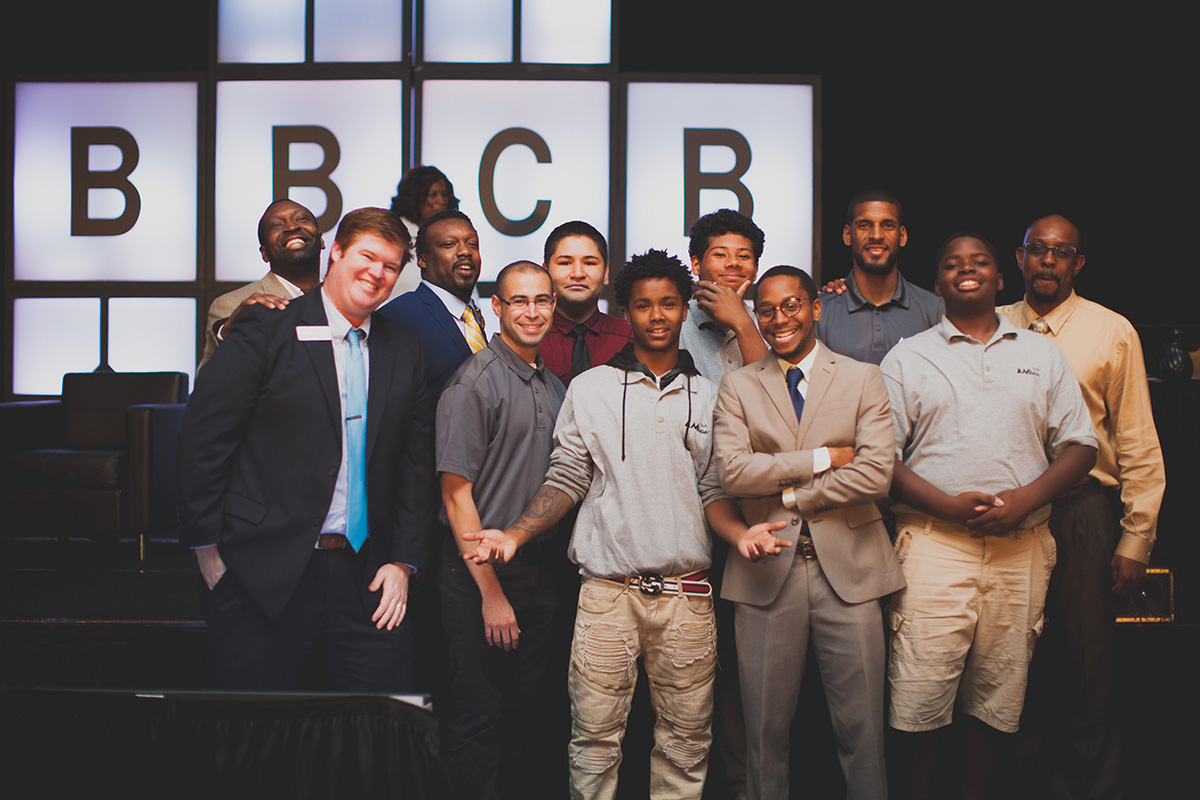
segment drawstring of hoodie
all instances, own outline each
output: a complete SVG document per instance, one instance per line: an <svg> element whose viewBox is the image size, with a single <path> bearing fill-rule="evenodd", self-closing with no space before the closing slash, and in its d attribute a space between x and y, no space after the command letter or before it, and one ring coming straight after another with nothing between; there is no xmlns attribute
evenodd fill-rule
<svg viewBox="0 0 1200 800"><path fill-rule="evenodd" d="M688 432L691 426L692 412L692 406L691 375L687 375L687 385L686 389L688 408L687 422L685 426L683 442L686 450L690 453L690 446L688 442Z"/></svg>
<svg viewBox="0 0 1200 800"><path fill-rule="evenodd" d="M630 381L630 372L635 372L652 378L660 391L678 376L683 375L687 380L686 390L688 407L687 420L685 427L683 441L686 450L690 453L690 445L688 441L688 431L691 427L692 415L692 390L691 383L692 377L700 374L696 368L690 354L685 350L679 350L679 359L675 367L662 376L656 376L643 364L637 360L633 350L633 344L629 343L608 361L607 365L623 371L623 378L621 436L621 461L626 460L626 404L628 388Z"/></svg>
<svg viewBox="0 0 1200 800"><path fill-rule="evenodd" d="M626 398L629 381L628 377L629 373L627 369L624 371L622 401L622 423L621 446L621 460L625 461L625 442L626 420Z"/></svg>

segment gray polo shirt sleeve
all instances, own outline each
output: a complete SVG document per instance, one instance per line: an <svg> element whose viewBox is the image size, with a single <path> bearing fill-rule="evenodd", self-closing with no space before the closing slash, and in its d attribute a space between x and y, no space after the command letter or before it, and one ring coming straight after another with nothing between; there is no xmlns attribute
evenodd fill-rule
<svg viewBox="0 0 1200 800"><path fill-rule="evenodd" d="M580 384L573 381L567 392L556 423L554 435L554 446L545 483L566 493L574 503L579 503L587 493L591 485L594 465L583 432L578 425L573 398L575 387Z"/></svg>
<svg viewBox="0 0 1200 800"><path fill-rule="evenodd" d="M485 458L490 430L494 424L495 408L474 387L463 383L456 383L445 389L439 401L437 414L435 460L438 474L449 473L456 474L473 483L477 481Z"/></svg>
<svg viewBox="0 0 1200 800"><path fill-rule="evenodd" d="M1090 415L1084 402L1077 378L1073 374L1065 357L1056 346L1053 352L1052 362L1054 373L1048 418L1047 457L1056 458L1070 444L1080 444L1096 448L1098 443Z"/></svg>
<svg viewBox="0 0 1200 800"><path fill-rule="evenodd" d="M886 385L893 417L893 425L895 440L895 458L903 462L905 446L911 433L913 416L910 407L910 396L904 391L903 370L904 363L903 354L905 349L902 344L898 344L885 357L880 366ZM914 403L917 398L911 398Z"/></svg>

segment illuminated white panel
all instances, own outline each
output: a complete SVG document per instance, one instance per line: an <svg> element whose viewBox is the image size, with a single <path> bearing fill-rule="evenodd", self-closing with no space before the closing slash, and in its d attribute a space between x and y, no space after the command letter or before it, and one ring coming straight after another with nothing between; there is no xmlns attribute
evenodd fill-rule
<svg viewBox="0 0 1200 800"><path fill-rule="evenodd" d="M305 59L306 0L218 0L218 61L224 63L302 63Z"/></svg>
<svg viewBox="0 0 1200 800"><path fill-rule="evenodd" d="M424 61L429 62L468 63L512 62L513 0L433 0L424 4Z"/></svg>
<svg viewBox="0 0 1200 800"><path fill-rule="evenodd" d="M450 178L461 201L461 210L470 216L480 234L483 280L491 280L507 263L524 258L541 263L545 238L556 225L575 219L587 220L607 236L609 195L609 84L602 82L527 81L430 81L423 83L423 163L437 166ZM524 221L527 228L539 221L538 201L549 204L548 212L537 227L518 236L501 233L505 220ZM489 219L480 189L482 171L486 189L494 192L495 210ZM486 180L488 144L498 151L491 182ZM550 160L540 164L534 148L532 142ZM500 150L500 141L507 139L510 145Z"/></svg>
<svg viewBox="0 0 1200 800"><path fill-rule="evenodd" d="M554 63L605 64L611 61L611 0L522 0L521 41L521 61L525 63Z"/></svg>
<svg viewBox="0 0 1200 800"><path fill-rule="evenodd" d="M218 83L217 92L215 219L216 279L248 282L262 277L268 271L259 254L256 225L266 207L275 200L274 129L297 131L300 138L324 138L325 145L302 141L289 145L284 165L293 172L333 166L333 154L325 150L326 145L338 150L336 165L327 175L327 187L293 186L284 195L307 206L319 219L330 210L330 185L340 194L340 215L363 206L389 207L402 171L402 82L390 80L349 80L341 81L242 81ZM337 219L322 227L327 248L331 243ZM314 175L310 180L315 184L326 179Z"/></svg>
<svg viewBox="0 0 1200 800"><path fill-rule="evenodd" d="M403 41L403 2L399 0L314 0L314 60L318 62L382 62L403 61L405 53Z"/></svg>
<svg viewBox="0 0 1200 800"><path fill-rule="evenodd" d="M195 83L139 83L20 83L15 86L14 205L14 275L17 280L110 280L169 281L195 280L197 251L197 87ZM132 226L116 235L73 235L72 198L87 198L75 221L87 228L125 221ZM72 145L88 139L99 142L83 149L87 156L73 164ZM124 188L87 188L98 183Z"/></svg>
<svg viewBox="0 0 1200 800"><path fill-rule="evenodd" d="M811 85L784 85L631 83L628 88L628 135L626 230L626 253L644 252L648 248L665 248L688 263L685 224L685 129L701 130L700 138L744 140L750 166L738 180L753 200L753 218L767 236L759 270L784 262L811 272L813 232L813 94ZM699 148L699 172L727 173L737 165L737 155L732 146L712 145ZM699 214L725 207L739 209L739 196L729 189L705 189L699 192Z"/></svg>
<svg viewBox="0 0 1200 800"><path fill-rule="evenodd" d="M14 300L13 317L13 390L15 394L60 395L62 390L62 375L71 372L92 372L99 364L100 300L96 298L19 298Z"/></svg>
<svg viewBox="0 0 1200 800"><path fill-rule="evenodd" d="M193 376L196 360L196 300L192 298L110 298L109 303L108 346L108 363L117 372L178 371Z"/></svg>

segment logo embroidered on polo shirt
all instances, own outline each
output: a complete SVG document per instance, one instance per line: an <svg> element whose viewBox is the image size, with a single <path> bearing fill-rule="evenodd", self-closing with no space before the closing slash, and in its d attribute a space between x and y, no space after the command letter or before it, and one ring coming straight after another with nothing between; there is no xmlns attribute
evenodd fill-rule
<svg viewBox="0 0 1200 800"><path fill-rule="evenodd" d="M1017 368L1016 373L1020 375L1030 375L1036 377L1040 377L1040 371L1036 368L1031 367L1029 368Z"/></svg>

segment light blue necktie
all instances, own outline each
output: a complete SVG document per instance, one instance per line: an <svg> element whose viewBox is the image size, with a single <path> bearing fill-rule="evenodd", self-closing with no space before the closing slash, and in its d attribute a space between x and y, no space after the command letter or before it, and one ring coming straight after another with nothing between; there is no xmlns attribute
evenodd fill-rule
<svg viewBox="0 0 1200 800"><path fill-rule="evenodd" d="M368 523L365 466L365 433L367 409L363 353L360 341L363 332L358 329L352 329L347 336L349 350L346 362L346 438L348 451L347 500L347 538L353 549L358 553L368 536Z"/></svg>

